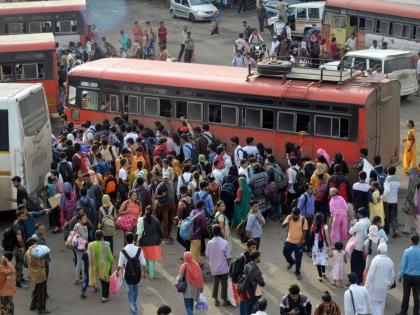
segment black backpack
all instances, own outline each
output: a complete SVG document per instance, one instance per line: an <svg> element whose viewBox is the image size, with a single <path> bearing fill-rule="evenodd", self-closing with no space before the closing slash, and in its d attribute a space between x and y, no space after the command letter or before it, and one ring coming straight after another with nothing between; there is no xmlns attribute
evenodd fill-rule
<svg viewBox="0 0 420 315"><path fill-rule="evenodd" d="M141 251L139 247L136 254L134 257L130 257L126 251L123 248L122 253L125 257L127 261L125 267L124 278L127 284L131 285L135 285L139 283L141 279L141 267L140 263L139 258Z"/></svg>
<svg viewBox="0 0 420 315"><path fill-rule="evenodd" d="M60 162L59 164L58 171L61 175L63 179L63 182L73 182L73 170L69 162L65 161L66 162Z"/></svg>
<svg viewBox="0 0 420 315"><path fill-rule="evenodd" d="M13 251L14 249L18 244L17 238L14 230L11 227L6 229L3 235L2 244L4 251Z"/></svg>
<svg viewBox="0 0 420 315"><path fill-rule="evenodd" d="M297 169L293 167L292 168L292 169L295 173L296 171L296 179L294 185L293 183L293 187L294 189L296 194L300 195L304 193L306 190L305 186L307 181L306 182L306 177L302 169Z"/></svg>
<svg viewBox="0 0 420 315"><path fill-rule="evenodd" d="M232 282L237 283L242 275L243 273L244 268L246 260L246 258L244 254L241 254L241 255L237 257L230 263L229 268L229 275L232 280Z"/></svg>

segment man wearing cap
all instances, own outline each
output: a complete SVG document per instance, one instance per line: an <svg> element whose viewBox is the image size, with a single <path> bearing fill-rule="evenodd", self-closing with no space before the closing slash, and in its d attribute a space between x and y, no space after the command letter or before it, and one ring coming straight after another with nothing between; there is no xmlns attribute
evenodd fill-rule
<svg viewBox="0 0 420 315"><path fill-rule="evenodd" d="M165 244L172 244L173 240L171 239L170 234L172 225L168 219L173 217L172 212L173 205L175 204L175 191L174 184L169 179L169 173L165 172L162 177L163 181L156 186L156 193L155 198L158 202L156 208L156 216L160 221L162 225L163 229L164 241Z"/></svg>
<svg viewBox="0 0 420 315"><path fill-rule="evenodd" d="M344 296L344 314L347 315L370 314L370 304L368 292L366 288L357 284L359 280L358 276L353 272L347 275L350 283L349 289L345 291Z"/></svg>
<svg viewBox="0 0 420 315"><path fill-rule="evenodd" d="M373 259L368 272L365 286L368 292L371 308L371 315L384 315L385 304L387 297L388 291L393 285L395 280L394 275L394 265L391 259L387 255L388 249L386 243L380 243L378 247L378 255Z"/></svg>

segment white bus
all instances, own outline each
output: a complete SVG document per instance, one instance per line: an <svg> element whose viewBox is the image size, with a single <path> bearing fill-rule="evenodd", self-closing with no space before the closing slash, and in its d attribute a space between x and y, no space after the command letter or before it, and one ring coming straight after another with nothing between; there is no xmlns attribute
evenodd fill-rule
<svg viewBox="0 0 420 315"><path fill-rule="evenodd" d="M12 210L16 208L16 204L4 201L6 197L16 196L16 189L12 187L11 179L14 175L22 178L22 184L25 186L29 193L33 193L43 186L45 175L50 169L50 165L52 160L51 139L51 126L46 98L42 84L12 83L0 84L0 201L0 211Z"/></svg>

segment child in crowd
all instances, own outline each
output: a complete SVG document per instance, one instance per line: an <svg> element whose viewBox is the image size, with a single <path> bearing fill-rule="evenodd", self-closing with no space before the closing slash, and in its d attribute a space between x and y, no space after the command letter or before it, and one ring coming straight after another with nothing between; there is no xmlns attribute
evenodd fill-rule
<svg viewBox="0 0 420 315"><path fill-rule="evenodd" d="M344 246L342 242L336 242L335 245L335 249L333 252L334 263L331 272L331 276L333 281L333 285L337 287L343 287L345 274L344 266L345 268L345 263L347 263L346 255L344 250Z"/></svg>

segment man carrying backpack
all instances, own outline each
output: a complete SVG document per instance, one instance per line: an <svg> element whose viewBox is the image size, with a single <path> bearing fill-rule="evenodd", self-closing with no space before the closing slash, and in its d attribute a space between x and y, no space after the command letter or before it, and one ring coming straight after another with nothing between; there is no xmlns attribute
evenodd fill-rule
<svg viewBox="0 0 420 315"><path fill-rule="evenodd" d="M374 167L374 169L369 173L370 181L368 182L376 181L379 183L380 191L382 194L384 191L384 185L387 175L387 169L381 163L381 157L378 155L373 157Z"/></svg>
<svg viewBox="0 0 420 315"><path fill-rule="evenodd" d="M195 204L200 200L204 201L205 205L205 206L204 210L207 217L209 218L213 215L213 211L214 207L213 200L211 196L208 192L209 183L205 180L204 180L200 182L200 191L194 193L193 199Z"/></svg>
<svg viewBox="0 0 420 315"><path fill-rule="evenodd" d="M65 152L61 152L59 156L60 160L60 161L57 166L57 170L61 176L63 181L63 182L67 182L71 184L73 187L74 177L73 169L71 163L72 162L67 161L67 156Z"/></svg>
<svg viewBox="0 0 420 315"><path fill-rule="evenodd" d="M123 270L123 275L127 293L131 315L138 315L137 308L138 289L138 285L140 282L142 276L145 280L147 274L146 261L144 257L143 253L139 247L134 244L134 233L128 232L125 238L127 244L120 253L119 258L117 270L118 277L121 273L121 270Z"/></svg>
<svg viewBox="0 0 420 315"><path fill-rule="evenodd" d="M297 159L293 157L289 159L290 166L287 171L288 184L286 193L285 194L285 201L287 214L288 213L292 212L291 211L293 201L302 193L304 192L304 188L302 191L297 191L300 190L299 183L299 179L302 178L303 171L297 163Z"/></svg>
<svg viewBox="0 0 420 315"><path fill-rule="evenodd" d="M267 156L266 172L269 178L269 183L274 183L277 188L277 196L272 201L270 199L273 218L275 220L281 218L282 212L282 196L288 183L288 180L281 167L275 160L274 155L271 154Z"/></svg>
<svg viewBox="0 0 420 315"><path fill-rule="evenodd" d="M313 221L315 208L315 197L313 191L313 185L310 183L306 183L306 192L300 196L298 202L297 206L300 210L302 216L306 219L308 227L310 227ZM306 233L305 238L305 251L311 256L312 247L310 245L310 233Z"/></svg>

